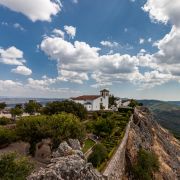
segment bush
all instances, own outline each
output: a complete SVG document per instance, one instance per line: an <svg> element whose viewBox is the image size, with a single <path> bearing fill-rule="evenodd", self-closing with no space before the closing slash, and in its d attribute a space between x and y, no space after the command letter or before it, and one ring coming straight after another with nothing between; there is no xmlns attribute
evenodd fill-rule
<svg viewBox="0 0 180 180"><path fill-rule="evenodd" d="M0 156L0 179L7 180L25 180L28 175L30 174L33 169L33 164L29 162L29 160L27 158L20 156L18 158L17 154L13 153L8 153L10 154L5 154Z"/></svg>
<svg viewBox="0 0 180 180"><path fill-rule="evenodd" d="M97 168L98 167L99 167L102 162L106 159L108 154L106 149L104 145L102 144L98 144L94 146L93 151L88 158L88 162L90 162L94 165L93 166Z"/></svg>
<svg viewBox="0 0 180 180"><path fill-rule="evenodd" d="M98 119L94 124L94 134L95 134L102 137L106 137L110 135L113 130L113 129L115 126L115 121L113 119L109 118L103 119L105 118L98 118Z"/></svg>
<svg viewBox="0 0 180 180"><path fill-rule="evenodd" d="M14 130L10 130L3 127L0 127L0 146L2 146L8 144L12 142L16 139L16 136Z"/></svg>
<svg viewBox="0 0 180 180"><path fill-rule="evenodd" d="M82 119L86 119L87 117L87 111L86 109L82 104L76 103L72 101L64 101L62 102L57 101L53 102L47 103L46 107L43 108L43 112L42 113L46 115L50 115L57 114L61 112L71 113L75 115L81 119L82 121Z"/></svg>
<svg viewBox="0 0 180 180"><path fill-rule="evenodd" d="M29 115L33 115L38 112L39 112L42 106L42 105L34 100L29 100L28 104L27 102L26 104L25 102L24 109L25 112L31 114Z"/></svg>
<svg viewBox="0 0 180 180"><path fill-rule="evenodd" d="M34 116L24 117L20 119L17 123L16 130L17 134L21 139L30 143L31 145L30 151L33 155L34 152L36 143L40 141L45 138L52 138L53 140L53 147L57 147L61 141L66 140L69 138L76 138L80 140L80 141L84 138L85 134L84 128L77 117L71 114L63 113L59 114L50 116Z"/></svg>
<svg viewBox="0 0 180 180"><path fill-rule="evenodd" d="M1 112L4 108L5 110L6 105L7 106L5 102L0 102L0 110Z"/></svg>
<svg viewBox="0 0 180 180"><path fill-rule="evenodd" d="M6 125L11 123L11 120L10 119L5 117L1 117L0 120L0 125Z"/></svg>
<svg viewBox="0 0 180 180"><path fill-rule="evenodd" d="M141 149L138 153L137 162L133 167L133 173L135 178L141 180L151 180L153 176L153 173L158 171L159 169L159 162L157 157L154 153L146 151Z"/></svg>
<svg viewBox="0 0 180 180"><path fill-rule="evenodd" d="M23 110L17 107L13 108L10 110L10 112L11 114L13 119L15 120L16 118L16 116L21 116L23 114Z"/></svg>

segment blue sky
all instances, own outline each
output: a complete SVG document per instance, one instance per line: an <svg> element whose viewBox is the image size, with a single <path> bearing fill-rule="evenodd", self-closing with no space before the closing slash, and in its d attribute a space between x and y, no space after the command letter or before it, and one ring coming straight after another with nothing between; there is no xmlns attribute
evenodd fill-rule
<svg viewBox="0 0 180 180"><path fill-rule="evenodd" d="M60 98L80 95L81 94L96 94L102 88L108 88L114 94L121 97L126 97L142 99L180 100L180 96L179 92L180 86L180 73L179 69L180 65L180 47L176 45L179 43L180 36L178 19L180 15L177 11L180 6L178 0L173 0L171 5L167 5L168 0L134 0L111 0L77 0L56 1L44 0L33 0L25 4L19 0L15 3L11 0L0 0L0 96L55 97Z"/></svg>

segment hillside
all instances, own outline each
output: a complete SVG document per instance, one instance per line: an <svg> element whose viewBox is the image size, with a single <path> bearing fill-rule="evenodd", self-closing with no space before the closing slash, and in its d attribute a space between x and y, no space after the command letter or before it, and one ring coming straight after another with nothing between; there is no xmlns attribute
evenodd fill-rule
<svg viewBox="0 0 180 180"><path fill-rule="evenodd" d="M145 106L149 108L152 112L154 116L157 121L158 122L164 127L172 132L178 138L180 138L180 108L179 103L178 101L174 102L168 102L152 100L140 100L139 102L143 103L144 105Z"/></svg>
<svg viewBox="0 0 180 180"><path fill-rule="evenodd" d="M176 139L165 129L160 126L155 120L152 116L148 109L144 108L139 109L135 109L133 121L130 128L126 149L126 176L128 180L135 179L133 173L137 163L139 151L140 152L145 150L154 154L158 158L159 164L159 170L152 173L151 179L164 180L175 180L180 178L180 142ZM154 156L147 157L149 156L145 154L147 153L143 153L143 162L141 158L141 164L135 172L139 171L139 176L135 178L141 180L147 179L147 172L149 168L149 164L153 161L155 162L155 158L150 158Z"/></svg>

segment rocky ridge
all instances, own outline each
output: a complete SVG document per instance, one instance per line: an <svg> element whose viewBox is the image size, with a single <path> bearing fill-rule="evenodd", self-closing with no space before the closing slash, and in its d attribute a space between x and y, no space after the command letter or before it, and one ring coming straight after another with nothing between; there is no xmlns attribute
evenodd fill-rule
<svg viewBox="0 0 180 180"><path fill-rule="evenodd" d="M159 173L158 171L155 175L154 173L154 178L158 180L176 180L180 179L180 141L179 141L172 136L168 131L164 129L156 122L151 114L147 108L143 108L137 109L136 107L134 114L133 123L132 121L127 142L126 149L126 179L133 179L131 172L133 164L136 162L137 158L137 153L140 149L141 148L155 153L157 156L159 160L160 166Z"/></svg>
<svg viewBox="0 0 180 180"><path fill-rule="evenodd" d="M102 180L103 178L101 174L94 169L91 163L87 163L83 154L81 150L81 148L80 144L78 140L70 139L69 138L68 142L62 142L59 146L57 150L52 154L52 158L50 163L46 168L42 168L36 172L34 172L26 179L31 180L86 180Z"/></svg>

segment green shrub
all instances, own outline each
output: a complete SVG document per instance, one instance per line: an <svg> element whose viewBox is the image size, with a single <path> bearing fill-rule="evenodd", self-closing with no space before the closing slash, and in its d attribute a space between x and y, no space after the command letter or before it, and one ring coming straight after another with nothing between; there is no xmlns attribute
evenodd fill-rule
<svg viewBox="0 0 180 180"><path fill-rule="evenodd" d="M86 139L84 143L83 150L82 148L83 153L85 153L91 148L95 145L95 141L94 141L90 139Z"/></svg>
<svg viewBox="0 0 180 180"><path fill-rule="evenodd" d="M5 110L6 105L7 106L5 102L0 102L0 113L4 108Z"/></svg>
<svg viewBox="0 0 180 180"><path fill-rule="evenodd" d="M94 124L94 133L97 135L102 137L106 137L110 135L113 130L113 129L115 126L115 121L113 119L109 118L103 119L105 118L98 118L98 119Z"/></svg>
<svg viewBox="0 0 180 180"><path fill-rule="evenodd" d="M10 154L5 154L0 156L0 179L5 180L25 180L28 175L30 174L33 169L33 164L29 162L29 161L26 157L18 156L14 153L8 153Z"/></svg>
<svg viewBox="0 0 180 180"><path fill-rule="evenodd" d="M104 145L102 144L98 144L94 146L93 151L88 158L88 162L91 162L92 163L95 168L96 166L96 168L100 166L102 162L106 159L108 154L106 149Z"/></svg>
<svg viewBox="0 0 180 180"><path fill-rule="evenodd" d="M147 150L140 149L142 150L139 150L137 159L137 163L133 166L133 173L135 178L141 180L151 180L153 176L153 173L158 171L159 169L159 162L157 157L154 153L146 151Z"/></svg>
<svg viewBox="0 0 180 180"><path fill-rule="evenodd" d="M86 109L82 104L76 103L72 101L66 101L58 102L60 101L57 101L53 102L47 103L46 107L44 107L42 113L46 115L50 115L57 114L63 112L70 113L75 115L81 119L82 121L82 119L86 119L87 117L87 111Z"/></svg>
<svg viewBox="0 0 180 180"><path fill-rule="evenodd" d="M31 145L30 151L32 155L33 154L35 149L35 144L45 138L52 138L53 140L53 147L57 147L61 141L66 140L69 138L76 138L80 140L80 141L84 138L85 134L84 128L79 119L75 116L71 114L63 113L59 114L58 114L50 116L34 116L24 117L20 119L17 123L16 128L17 135L23 140L29 142Z"/></svg>
<svg viewBox="0 0 180 180"><path fill-rule="evenodd" d="M3 127L0 127L0 146L8 144L12 142L16 139L15 131L14 130L10 130Z"/></svg>
<svg viewBox="0 0 180 180"><path fill-rule="evenodd" d="M24 110L25 112L31 114L29 115L33 115L38 112L39 112L42 106L42 105L34 100L29 100L29 102L24 104Z"/></svg>
<svg viewBox="0 0 180 180"><path fill-rule="evenodd" d="M11 121L10 119L5 117L1 117L0 120L0 125L6 125L12 122Z"/></svg>

